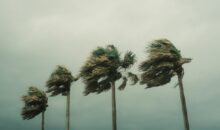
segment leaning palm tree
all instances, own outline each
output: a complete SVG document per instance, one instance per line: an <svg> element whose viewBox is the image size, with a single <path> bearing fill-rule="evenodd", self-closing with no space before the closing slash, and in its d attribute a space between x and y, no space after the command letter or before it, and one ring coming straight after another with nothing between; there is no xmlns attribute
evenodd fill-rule
<svg viewBox="0 0 220 130"><path fill-rule="evenodd" d="M183 85L182 81L184 73L184 70L182 66L183 64L191 62L191 58L182 58L180 52L169 40L165 39L159 39L152 42L151 43L147 48L147 52L149 53L149 59L141 63L140 68L143 72L141 76L141 80L140 83L142 84L146 84L148 89L149 88L164 85L170 82L172 77L176 75L178 76L179 85L180 89L180 96L182 105L182 109L184 120L184 124L185 130L189 130L190 129L189 124L187 112L186 102L185 99Z"/></svg>
<svg viewBox="0 0 220 130"><path fill-rule="evenodd" d="M22 117L24 120L28 120L33 118L39 114L42 113L42 120L41 124L42 122L41 130L44 130L44 114L48 105L47 104L48 99L44 91L42 91L35 87L29 87L28 94L22 97L22 99L25 105L22 109L22 114L21 112Z"/></svg>
<svg viewBox="0 0 220 130"><path fill-rule="evenodd" d="M121 85L119 86L119 90L123 90L126 86L128 78L132 80L132 84L136 84L138 81L138 77L134 74L130 72L126 72L126 70L130 68L135 62L135 55L131 52L130 51L126 53L123 59L120 58L120 55L117 49L112 45L108 45L106 48L100 47L93 51L91 55L81 69L80 74L81 77L86 86L85 85L85 89L84 94L87 95L91 93L100 93L112 89L112 128L113 130L117 130L116 113L116 101L115 86L115 82L120 79L124 80L123 81Z"/></svg>
<svg viewBox="0 0 220 130"><path fill-rule="evenodd" d="M70 90L71 84L72 82L77 80L78 78L73 77L71 73L68 69L63 66L57 66L57 67L53 73L51 75L48 81L47 82L47 89L48 87L47 93L51 93L51 96L56 96L60 94L67 97L66 110L66 130L70 130Z"/></svg>

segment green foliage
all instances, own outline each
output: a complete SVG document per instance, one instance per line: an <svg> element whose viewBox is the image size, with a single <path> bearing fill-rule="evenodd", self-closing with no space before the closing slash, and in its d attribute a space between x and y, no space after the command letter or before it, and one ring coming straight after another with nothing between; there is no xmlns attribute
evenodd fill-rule
<svg viewBox="0 0 220 130"><path fill-rule="evenodd" d="M133 65L136 61L135 56L136 55L132 53L134 52L128 51L125 55L123 61L121 61L121 67L125 69L130 68L132 65L133 67Z"/></svg>
<svg viewBox="0 0 220 130"><path fill-rule="evenodd" d="M163 85L170 82L172 77L178 73L183 73L178 71L180 70L183 71L182 65L185 63L188 63L192 60L190 59L182 58L182 57L179 50L168 40L166 39L159 39L149 43L151 44L147 47L147 51L149 54L149 58L145 61L144 61L140 64L139 69L143 72L141 76L141 84L146 84L148 88L149 87L154 87L158 86Z"/></svg>
<svg viewBox="0 0 220 130"><path fill-rule="evenodd" d="M104 48L100 47L98 47L94 52L93 50L93 55L97 57L101 56L102 55L106 54L106 50Z"/></svg>
<svg viewBox="0 0 220 130"><path fill-rule="evenodd" d="M132 81L132 85L135 85L139 80L139 79L137 75L130 72L128 72L128 78Z"/></svg>
<svg viewBox="0 0 220 130"><path fill-rule="evenodd" d="M47 106L47 101L48 101L47 97L44 91L42 91L35 87L30 87L28 91L28 94L22 97L22 101L23 101L25 105L22 109L22 114L21 112L22 117L25 121L26 118L28 120L33 118L42 112L44 112L46 109L48 105Z"/></svg>
<svg viewBox="0 0 220 130"><path fill-rule="evenodd" d="M127 77L123 77L123 79L122 77L123 81L121 85L120 85L118 89L120 90L124 90L127 84L127 80L128 81Z"/></svg>
<svg viewBox="0 0 220 130"><path fill-rule="evenodd" d="M120 60L120 55L116 47L112 45L108 45L107 47L103 48L104 47L99 47L95 50L93 51L91 55L81 69L80 74L86 86L85 89L84 94L87 95L90 93L101 93L101 92L109 90L111 87L111 83L116 81L120 79L122 77L122 73L120 71L121 68L128 68L132 66L134 64L135 60L135 55L131 52L126 53L124 60Z"/></svg>
<svg viewBox="0 0 220 130"><path fill-rule="evenodd" d="M48 81L47 80L47 85L48 89L47 92L52 94L51 95L51 96L55 96L59 94L65 95L70 91L70 87L72 82L77 80L77 78L74 78L69 70L63 66L57 66L57 67L53 73L51 75Z"/></svg>
<svg viewBox="0 0 220 130"><path fill-rule="evenodd" d="M94 50L92 54L93 54L94 57L106 56L109 60L116 62L119 62L120 60L120 55L117 49L117 47L116 49L113 45L109 45L105 48L99 47L95 50Z"/></svg>

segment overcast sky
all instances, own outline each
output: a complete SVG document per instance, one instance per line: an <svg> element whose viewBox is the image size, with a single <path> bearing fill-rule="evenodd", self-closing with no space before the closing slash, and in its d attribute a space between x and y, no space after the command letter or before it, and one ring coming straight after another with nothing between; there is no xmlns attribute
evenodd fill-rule
<svg viewBox="0 0 220 130"><path fill-rule="evenodd" d="M219 81L220 65L219 59L220 41L219 37L220 31L220 15L219 11L220 1L218 0L109 0L0 0L0 81L1 85L0 90L0 130L35 130L40 129L40 116L28 121L22 121L20 114L23 104L20 100L22 95L26 93L28 87L33 85L45 90L45 83L51 73L58 64L64 65L71 70L73 74L77 74L79 70L92 50L98 46L104 46L108 44L114 44L122 54L127 50L133 51L138 56L138 63L146 59L145 48L150 41L159 38L167 38L173 42L177 48L181 50L183 56L193 58L192 63L185 65L185 73L184 82L185 92L189 114L190 125L192 130L220 130L220 105L219 101L220 95ZM172 88L178 79L174 78L171 83L157 88L147 89L143 86L138 85L134 86L129 86L123 91L117 91L118 125L118 130L179 130L183 129L183 124L179 94L179 88ZM111 95L110 91L98 95L92 94L86 97L81 94L85 86L80 81L72 85L71 98L71 130L111 130ZM65 97L59 96L53 98L49 98L49 107L46 113L46 130L61 130L65 128ZM137 65L132 69L137 71Z"/></svg>

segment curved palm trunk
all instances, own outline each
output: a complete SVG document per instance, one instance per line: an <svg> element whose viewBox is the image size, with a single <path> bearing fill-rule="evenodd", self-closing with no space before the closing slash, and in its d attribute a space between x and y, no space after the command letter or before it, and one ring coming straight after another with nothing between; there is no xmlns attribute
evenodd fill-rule
<svg viewBox="0 0 220 130"><path fill-rule="evenodd" d="M45 111L43 111L42 114L42 119L41 126L41 130L44 130L45 118Z"/></svg>
<svg viewBox="0 0 220 130"><path fill-rule="evenodd" d="M117 117L116 112L116 101L115 86L115 82L110 83L112 84L111 88L112 86L112 130L117 130L117 124L116 115Z"/></svg>
<svg viewBox="0 0 220 130"><path fill-rule="evenodd" d="M67 96L66 110L66 130L70 130L70 92L68 92L66 98Z"/></svg>
<svg viewBox="0 0 220 130"><path fill-rule="evenodd" d="M188 117L187 110L186 102L184 92L183 84L182 80L183 78L182 74L178 74L178 78L180 91L180 95L182 107L183 118L184 120L184 126L185 130L190 130Z"/></svg>

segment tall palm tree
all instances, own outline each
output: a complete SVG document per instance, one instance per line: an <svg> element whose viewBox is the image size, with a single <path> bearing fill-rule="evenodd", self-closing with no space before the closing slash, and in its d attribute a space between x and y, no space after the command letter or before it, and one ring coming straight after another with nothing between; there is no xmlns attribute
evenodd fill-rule
<svg viewBox="0 0 220 130"><path fill-rule="evenodd" d="M87 95L91 93L100 93L112 89L112 130L117 130L116 113L116 101L115 86L115 82L120 79L124 80L123 81L121 85L119 86L119 90L123 90L126 86L128 78L134 83L131 84L136 84L138 81L138 77L134 74L130 72L126 72L126 70L130 68L135 62L135 55L131 52L130 51L126 53L123 59L120 58L120 55L117 49L112 45L108 45L107 47L103 48L104 47L99 47L95 50L92 53L84 65L81 69L80 74L85 84L85 89L84 94Z"/></svg>
<svg viewBox="0 0 220 130"><path fill-rule="evenodd" d="M73 77L71 73L68 69L63 66L57 66L57 67L53 73L51 75L48 81L47 82L47 88L48 88L47 92L52 94L50 95L52 96L56 96L60 94L67 97L66 110L66 130L70 130L70 90L71 84L72 82L77 80L78 78Z"/></svg>
<svg viewBox="0 0 220 130"><path fill-rule="evenodd" d="M185 130L189 130L190 129L189 124L187 111L186 102L184 94L183 84L182 81L184 73L184 70L182 66L183 64L191 62L191 58L182 58L180 52L169 40L165 39L159 39L152 42L151 43L147 48L147 52L149 53L149 59L141 63L140 68L143 72L141 76L141 80L140 83L142 84L146 84L148 88L160 86L166 84L170 82L172 77L176 75L178 76L179 85L180 91L180 95L184 120L184 124Z"/></svg>
<svg viewBox="0 0 220 130"><path fill-rule="evenodd" d="M46 110L46 109L48 106L47 101L48 103L48 99L44 91L39 90L37 87L29 87L28 94L22 97L22 101L23 101L25 105L22 109L21 115L24 120L28 120L33 118L39 114L41 113L42 115L41 130L44 130L44 114Z"/></svg>

